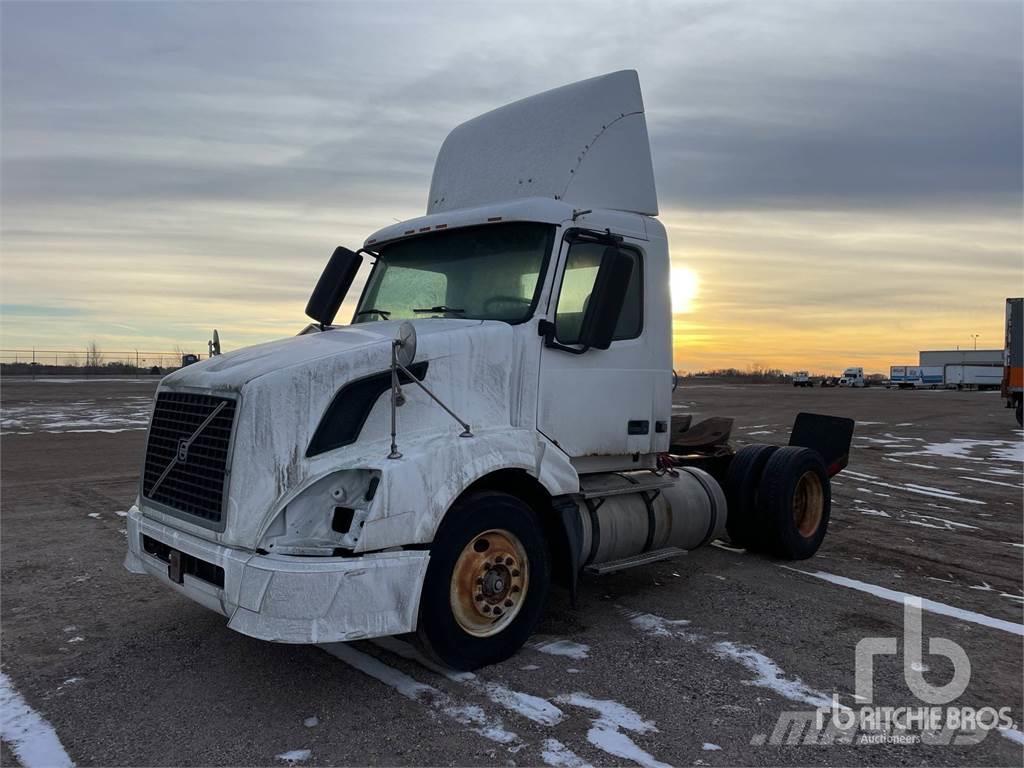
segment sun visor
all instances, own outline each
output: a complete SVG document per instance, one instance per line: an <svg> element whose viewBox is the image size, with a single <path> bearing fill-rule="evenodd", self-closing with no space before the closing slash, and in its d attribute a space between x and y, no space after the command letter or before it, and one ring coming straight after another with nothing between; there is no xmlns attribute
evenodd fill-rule
<svg viewBox="0 0 1024 768"><path fill-rule="evenodd" d="M624 70L553 89L504 106L458 125L445 139L435 163L427 209L428 214L528 197L548 197L564 201L578 207L611 209L657 216L658 210L651 155L638 76L634 70Z"/></svg>

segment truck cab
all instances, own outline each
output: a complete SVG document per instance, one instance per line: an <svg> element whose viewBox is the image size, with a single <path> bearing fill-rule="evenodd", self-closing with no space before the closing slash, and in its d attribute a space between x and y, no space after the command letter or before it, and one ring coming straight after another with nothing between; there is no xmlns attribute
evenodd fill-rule
<svg viewBox="0 0 1024 768"><path fill-rule="evenodd" d="M563 580L574 595L578 577L674 556L727 534L726 472L733 454L698 429L687 450L692 459L672 459L672 363L669 247L659 212L637 73L626 70L555 89L484 114L452 130L437 156L425 216L384 227L366 238L359 251L336 248L306 308L313 321L300 335L211 357L165 377L156 394L138 500L128 514L128 570L155 576L175 590L227 616L229 628L271 642L314 643L418 632L426 650L449 666L470 669L507 658L526 640L541 615L551 579ZM828 525L830 475L846 464L842 446L832 458L796 445L779 451L777 461L740 462L731 484L751 489L762 472L785 478L767 499L781 523L757 522L752 496L738 500L729 535L759 535L763 549L805 558L817 551ZM371 269L347 324L335 324L339 309L364 264Z"/></svg>
<svg viewBox="0 0 1024 768"><path fill-rule="evenodd" d="M849 367L844 370L842 375L839 380L839 386L850 387L863 387L867 385L862 367Z"/></svg>

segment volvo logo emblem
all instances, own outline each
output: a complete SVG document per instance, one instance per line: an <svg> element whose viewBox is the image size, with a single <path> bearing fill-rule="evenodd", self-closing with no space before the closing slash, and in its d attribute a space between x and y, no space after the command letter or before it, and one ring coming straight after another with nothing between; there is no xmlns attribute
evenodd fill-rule
<svg viewBox="0 0 1024 768"><path fill-rule="evenodd" d="M182 462L187 461L189 445L189 439L182 438L178 440L177 449L177 461Z"/></svg>

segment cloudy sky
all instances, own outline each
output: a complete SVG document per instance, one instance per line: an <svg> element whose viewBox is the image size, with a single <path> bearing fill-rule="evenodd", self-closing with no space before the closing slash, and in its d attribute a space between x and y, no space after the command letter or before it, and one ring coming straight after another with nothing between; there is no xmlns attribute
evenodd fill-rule
<svg viewBox="0 0 1024 768"><path fill-rule="evenodd" d="M1022 202L1022 4L1018 2L766 2L402 3L5 2L0 5L2 41L0 294L4 348L78 349L94 338L103 350L203 350L211 328L219 327L226 349L291 334L301 327L307 294L335 244L355 246L380 226L423 213L435 154L449 128L478 113L531 93L619 68L640 71L660 200L676 273L675 359L679 369L760 365L830 371L852 364L885 371L890 363L916 362L916 350L971 345L1000 348L1004 298L1024 293Z"/></svg>

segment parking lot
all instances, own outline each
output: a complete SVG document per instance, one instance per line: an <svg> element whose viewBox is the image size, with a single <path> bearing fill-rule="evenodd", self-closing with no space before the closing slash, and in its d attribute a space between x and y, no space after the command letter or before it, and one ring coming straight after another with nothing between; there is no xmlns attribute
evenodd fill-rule
<svg viewBox="0 0 1024 768"><path fill-rule="evenodd" d="M785 443L792 418L801 410L853 417L857 425L850 467L834 481L830 534L815 559L787 564L717 545L647 567L583 581L577 606L557 588L533 643L504 664L466 675L432 667L404 638L319 647L273 645L230 632L222 618L121 567L125 546L124 514L135 497L153 381L66 379L2 382L2 647L6 705L20 695L77 765L630 765L1020 765L1023 750L1020 730L998 730L974 744L778 744L773 735L783 713L813 711L836 695L844 706L855 706L854 647L866 637L896 638L903 650L903 594L923 598L924 655L916 670L935 686L948 682L954 671L947 657L928 654L928 638L947 638L962 646L970 662L970 684L953 705L1010 709L1019 729L1022 716L1023 435L997 393L826 389L684 381L675 394L677 412L735 417L734 442ZM922 706L908 687L901 654L874 659L873 704L881 706ZM11 743L3 743L4 763L16 762Z"/></svg>

